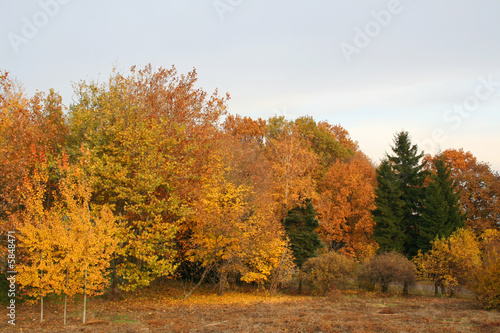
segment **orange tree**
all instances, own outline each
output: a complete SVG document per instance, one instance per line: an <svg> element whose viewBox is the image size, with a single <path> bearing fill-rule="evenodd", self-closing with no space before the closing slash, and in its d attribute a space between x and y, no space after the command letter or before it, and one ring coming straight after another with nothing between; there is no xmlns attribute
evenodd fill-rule
<svg viewBox="0 0 500 333"><path fill-rule="evenodd" d="M470 152L465 152L461 149L457 150L453 149L449 149L434 157L427 156L426 158L434 169L435 164L441 156L451 167L451 178L455 181L460 192L460 203L462 210L466 215L465 222L466 226L474 230L479 234L487 229L494 228L498 229L498 222L500 218L500 177L498 173L492 170L490 166L486 163L478 161L476 157Z"/></svg>

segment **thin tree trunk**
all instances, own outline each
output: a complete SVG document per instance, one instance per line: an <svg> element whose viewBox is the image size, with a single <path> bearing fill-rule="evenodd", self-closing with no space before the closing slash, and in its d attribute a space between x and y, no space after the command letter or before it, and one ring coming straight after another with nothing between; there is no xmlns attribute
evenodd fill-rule
<svg viewBox="0 0 500 333"><path fill-rule="evenodd" d="M43 323L44 309L43 298L45 297L41 296L41 310L40 323Z"/></svg>
<svg viewBox="0 0 500 333"><path fill-rule="evenodd" d="M224 294L224 290L227 282L227 275L228 275L226 271L222 271L220 279L219 284L218 296L222 296Z"/></svg>
<svg viewBox="0 0 500 333"><path fill-rule="evenodd" d="M111 284L112 284L111 290L113 298L118 296L119 292L118 285L118 276L116 268L116 258L113 258L112 263L112 280Z"/></svg>
<svg viewBox="0 0 500 333"><path fill-rule="evenodd" d="M86 289L87 285L87 270L85 270L84 290L84 301L83 318L83 323L87 322L86 321L86 309L87 291Z"/></svg>
<svg viewBox="0 0 500 333"><path fill-rule="evenodd" d="M280 261L277 267L276 268L276 274L274 274L271 280L270 291L270 295L272 295L276 293L278 287L279 281L280 271L282 267L284 259L285 259L286 251L285 249L282 254L280 258Z"/></svg>
<svg viewBox="0 0 500 333"><path fill-rule="evenodd" d="M204 272L203 272L201 277L197 284L186 294L185 293L184 299L187 299L201 284L205 278L207 273L210 271L213 266L214 265L208 265L207 267L206 265Z"/></svg>
<svg viewBox="0 0 500 333"><path fill-rule="evenodd" d="M403 291L403 295L407 295L405 296L409 295L409 285L407 281L404 281Z"/></svg>
<svg viewBox="0 0 500 333"><path fill-rule="evenodd" d="M44 310L43 299L43 291L41 291L41 310L40 319L40 323L43 323ZM43 250L41 250L40 253L40 263L42 263L43 259ZM39 222L40 226L40 230L43 230L43 226L42 221L40 216ZM43 270L41 270L41 280L43 280Z"/></svg>
<svg viewBox="0 0 500 333"><path fill-rule="evenodd" d="M65 294L64 311L64 325L68 324L67 323L67 291ZM66 283L66 287L68 287L69 278L68 269L66 270L67 276Z"/></svg>

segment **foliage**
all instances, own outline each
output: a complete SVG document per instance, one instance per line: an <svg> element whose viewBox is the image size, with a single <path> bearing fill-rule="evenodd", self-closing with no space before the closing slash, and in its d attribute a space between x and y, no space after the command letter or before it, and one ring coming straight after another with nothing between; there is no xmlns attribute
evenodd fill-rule
<svg viewBox="0 0 500 333"><path fill-rule="evenodd" d="M42 159L47 159L49 164L53 168L56 158L60 157L62 147L66 144L67 128L61 97L52 90L48 94L38 93L29 99L25 94L22 89L8 74L0 72L0 175L0 218L7 221L7 216L22 208L20 189L22 189L25 175L32 172ZM57 181L57 175L51 174L47 186L51 189Z"/></svg>
<svg viewBox="0 0 500 333"><path fill-rule="evenodd" d="M482 258L481 263L472 273L472 279L468 286L476 295L486 309L500 309L500 232L495 229L488 229L481 235Z"/></svg>
<svg viewBox="0 0 500 333"><path fill-rule="evenodd" d="M359 279L361 282L368 281L374 284L380 284L382 292L387 292L390 284L393 283L398 283L404 285L411 285L415 283L415 276L416 272L415 265L400 253L392 252L388 252L377 255L363 264L360 269Z"/></svg>
<svg viewBox="0 0 500 333"><path fill-rule="evenodd" d="M19 272L17 281L28 296L37 298L45 296L50 293L63 294L70 296L84 293L91 295L102 293L108 284L107 271L111 257L115 251L117 246L115 219L109 208L105 206L100 209L91 209L89 204L91 191L88 181L78 167L70 167L63 161L61 167L66 176L59 181L57 198L50 207L44 207L44 198L47 194L46 184L48 177L47 169L42 166L30 178L26 177L22 194L26 210L10 216L17 227L20 248L25 256L17 267ZM84 275L88 276L84 282Z"/></svg>
<svg viewBox="0 0 500 333"><path fill-rule="evenodd" d="M476 269L480 266L481 258L481 250L479 241L471 229L463 228L456 231L448 237L436 238L432 243L432 249L425 253L420 251L414 260L418 268L420 274L424 279L433 281L437 292L437 286L448 289L450 294L453 294L456 289L462 286L466 286L470 282L470 278Z"/></svg>
<svg viewBox="0 0 500 333"><path fill-rule="evenodd" d="M460 203L462 210L466 215L465 225L470 228L476 231L478 235L487 229L497 229L500 221L500 175L491 169L490 165L486 163L478 161L471 152L464 152L462 148L458 150L452 149L448 149L438 156L431 158L427 158L432 165L438 157L443 157L451 167L451 178L455 181L460 192Z"/></svg>
<svg viewBox="0 0 500 333"><path fill-rule="evenodd" d="M402 193L398 181L398 176L394 173L388 160L384 160L377 169L376 174L378 185L375 191L375 204L376 208L372 210L373 218L376 223L374 230L373 237L378 243L381 251L402 251L405 243L405 229L403 223L403 210L404 202L401 197Z"/></svg>
<svg viewBox="0 0 500 333"><path fill-rule="evenodd" d="M78 100L71 108L70 120L73 148L76 156L81 145L90 148L90 161L87 171L92 175L95 186L93 201L97 204L111 206L120 226L120 246L114 261L114 285L118 285L117 276L121 279L120 287L126 291L141 286L145 286L158 277L171 275L176 269L177 250L175 240L176 234L186 232L190 228L183 225L192 210L200 185L199 176L205 172L205 158L208 148L208 138L213 136L218 119L224 112L224 99L218 97L216 93L207 99L206 93L193 87L197 79L195 71L178 77L175 68L169 70L159 69L155 72L149 66L137 72L133 67L128 78L115 73L105 85L81 82L78 87Z"/></svg>
<svg viewBox="0 0 500 333"><path fill-rule="evenodd" d="M279 263L280 258L285 249L286 243L283 239L279 224L272 221L273 211L257 200L248 185L242 184L238 185L228 179L230 167L225 166L220 156L216 154L214 173L207 177L202 188L202 199L193 218L194 222L191 243L193 247L187 253L191 261L199 261L206 269L215 268L219 277L219 294L223 293L228 275L233 274L239 274L242 281L249 282L265 282Z"/></svg>
<svg viewBox="0 0 500 333"><path fill-rule="evenodd" d="M313 290L321 295L324 295L333 289L343 289L347 288L354 278L356 274L356 264L353 259L337 252L329 252L316 257L308 259L303 265L302 268L303 279L305 283L309 285Z"/></svg>
<svg viewBox="0 0 500 333"><path fill-rule="evenodd" d="M316 255L317 251L322 245L316 230L319 226L315 210L310 199L307 199L303 206L299 206L289 211L285 220L284 226L291 245L295 264L300 268L307 259Z"/></svg>
<svg viewBox="0 0 500 333"><path fill-rule="evenodd" d="M376 244L371 237L375 224L370 212L374 207L374 177L373 168L369 160L362 153L357 153L354 157L343 162L339 161L335 162L328 171L319 187L320 196L317 207L320 224L319 233L330 249L355 257L362 260L375 254Z"/></svg>
<svg viewBox="0 0 500 333"><path fill-rule="evenodd" d="M315 187L314 176L318 166L318 158L311 150L307 139L300 132L298 127L293 123L285 120L284 117L274 117L269 119L267 128L265 152L266 157L270 164L272 187L271 191L275 205L276 215L283 221L285 220L289 210L302 204L308 198L315 198L316 194Z"/></svg>
<svg viewBox="0 0 500 333"><path fill-rule="evenodd" d="M394 154L387 157L391 165L392 170L397 176L397 180L401 193L401 199L403 203L402 210L403 217L402 219L404 234L405 234L403 247L404 253L410 257L416 256L418 249L419 239L418 226L422 220L421 216L422 202L424 197L423 189L424 181L427 175L424 169L425 162L422 162L423 153L418 153L418 147L412 144L408 132L402 131L396 134L392 150ZM397 211L394 213L399 213L399 208L396 207Z"/></svg>
<svg viewBox="0 0 500 333"><path fill-rule="evenodd" d="M429 182L425 188L425 194L424 205L422 209L422 220L417 227L419 231L419 249L425 252L431 248L431 241L438 237L447 237L451 235L453 231L464 226L464 221L465 217L462 213L459 201L459 193L457 193L456 184L450 177L451 171L443 157L434 158L433 164L435 172L431 173Z"/></svg>

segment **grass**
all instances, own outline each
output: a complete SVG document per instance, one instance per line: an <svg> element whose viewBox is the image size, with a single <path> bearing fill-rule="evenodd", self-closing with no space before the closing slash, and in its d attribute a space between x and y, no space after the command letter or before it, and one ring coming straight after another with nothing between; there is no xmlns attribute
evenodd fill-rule
<svg viewBox="0 0 500 333"><path fill-rule="evenodd" d="M23 305L18 308L15 328L7 324L6 320L0 323L0 332L30 332L300 332L500 332L500 313L481 310L473 299L461 298L445 298L414 295L405 298L395 293L387 295L365 292L334 293L324 297L302 296L284 294L270 297L263 291L255 291L243 289L230 291L222 297L217 297L210 288L202 289L187 300L182 299L182 288L176 282L161 286L146 288L132 294L127 294L123 299L115 301L102 298L94 298L89 301L88 324L81 325L81 303L76 301L69 304L69 321L65 328L62 324L62 305L56 301L48 302L45 310L46 320L43 324L39 324L39 305Z"/></svg>

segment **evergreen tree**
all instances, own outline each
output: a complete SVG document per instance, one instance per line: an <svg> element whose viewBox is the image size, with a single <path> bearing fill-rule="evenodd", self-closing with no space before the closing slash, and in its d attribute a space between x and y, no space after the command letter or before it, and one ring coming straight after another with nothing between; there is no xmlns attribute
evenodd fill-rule
<svg viewBox="0 0 500 333"><path fill-rule="evenodd" d="M316 255L316 250L320 248L322 245L316 230L319 226L319 222L316 218L316 212L312 204L310 199L306 199L305 205L294 208L289 211L284 223L286 233L289 238L296 265L300 268L307 259Z"/></svg>
<svg viewBox="0 0 500 333"><path fill-rule="evenodd" d="M438 156L434 162L435 172L430 175L430 181L425 190L425 195L424 206L422 212L422 220L418 227L420 236L419 239L419 248L425 252L431 249L431 243L436 237L445 238L449 237L454 231L464 226L465 216L461 211L459 200L459 196L456 183L450 178L451 170L442 156Z"/></svg>
<svg viewBox="0 0 500 333"><path fill-rule="evenodd" d="M376 174L378 186L375 192L376 197L375 202L376 208L371 212L376 223L374 230L373 237L378 243L382 252L389 252L393 251L402 252L405 240L403 221L403 209L404 203L401 198L402 193L399 187L398 179L397 175L393 172L391 165L388 160L384 160L378 168Z"/></svg>
<svg viewBox="0 0 500 333"><path fill-rule="evenodd" d="M419 251L419 225L422 220L421 213L424 196L424 183L427 173L424 169L425 163L421 162L424 153L418 153L418 147L412 144L408 132L402 131L396 134L392 150L395 155L387 155L387 165L382 164L378 171L379 185L376 196L377 208L373 212L374 219L380 224L376 229L374 238L380 240L382 248L401 249L403 253L409 257L414 257Z"/></svg>
<svg viewBox="0 0 500 333"><path fill-rule="evenodd" d="M404 202L403 209L403 222L405 233L404 254L410 257L414 257L418 253L419 235L418 227L422 220L421 213L424 196L424 183L427 173L424 169L425 162L422 162L423 153L418 154L418 146L412 144L409 134L405 131L400 131L395 137L393 151L395 155L388 157L393 169L398 177L401 193L401 198Z"/></svg>

